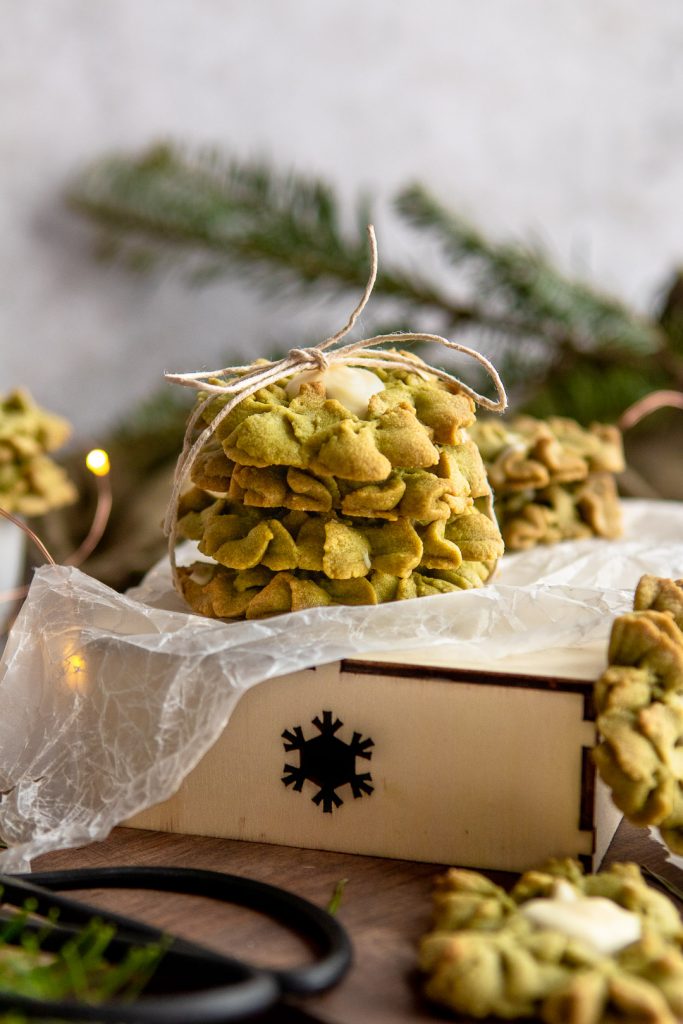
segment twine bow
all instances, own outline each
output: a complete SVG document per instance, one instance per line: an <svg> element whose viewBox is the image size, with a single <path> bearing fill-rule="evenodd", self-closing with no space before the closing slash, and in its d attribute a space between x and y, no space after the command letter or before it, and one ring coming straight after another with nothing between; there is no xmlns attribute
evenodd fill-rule
<svg viewBox="0 0 683 1024"><path fill-rule="evenodd" d="M335 364L394 369L407 369L427 379L433 377L454 384L478 404L491 411L503 412L508 404L505 389L493 364L476 350L433 334L401 332L364 339L334 348L353 328L369 299L375 283L378 266L377 245L373 225L368 225L371 262L370 275L361 299L342 329L318 345L308 348L291 348L285 358L275 361L265 361L215 370L163 375L167 381L201 391L207 396L196 408L189 419L180 456L177 463L172 491L163 527L169 541L169 555L174 578L178 578L174 552L177 532L177 512L179 499L196 459L224 419L244 400L259 390L295 373L313 369L322 371ZM493 382L498 398L493 400L479 394L448 371L429 365L417 357L394 350L378 350L378 346L388 343L411 344L418 341L435 343L469 356L482 365ZM233 396L194 441L196 426L216 394Z"/></svg>

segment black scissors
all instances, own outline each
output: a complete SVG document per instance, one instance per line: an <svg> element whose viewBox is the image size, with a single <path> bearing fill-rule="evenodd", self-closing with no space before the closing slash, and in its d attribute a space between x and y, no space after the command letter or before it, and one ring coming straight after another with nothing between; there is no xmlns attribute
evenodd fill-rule
<svg viewBox="0 0 683 1024"><path fill-rule="evenodd" d="M341 924L326 911L286 890L247 878L205 870L157 866L99 868L0 876L0 903L22 907L29 899L36 915L46 917L56 908L60 915L43 948L65 941L95 917L117 929L108 951L113 957L125 955L131 947L160 942L166 950L145 994L132 1001L116 1000L91 1004L74 1000L40 1000L0 991L0 1011L12 1010L29 1018L108 1022L119 1024L212 1024L245 1019L267 1010L287 995L312 995L325 991L341 979L351 964L351 944ZM179 937L175 937L143 923L58 894L62 891L93 888L145 889L201 896L259 911L287 926L315 948L319 957L311 964L285 969L266 969L226 956Z"/></svg>

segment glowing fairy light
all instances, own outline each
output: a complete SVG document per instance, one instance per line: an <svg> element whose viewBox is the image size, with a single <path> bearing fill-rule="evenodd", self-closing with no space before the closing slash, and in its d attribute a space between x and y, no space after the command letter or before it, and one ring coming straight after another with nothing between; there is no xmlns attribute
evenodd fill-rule
<svg viewBox="0 0 683 1024"><path fill-rule="evenodd" d="M112 504L112 496L111 481L109 475L111 467L109 455L104 449L96 448L89 451L85 459L85 464L89 471L97 478L97 505L91 526L88 534L76 551L69 556L63 563L69 565L80 565L93 551L99 542L107 525L110 516Z"/></svg>
<svg viewBox="0 0 683 1024"><path fill-rule="evenodd" d="M102 449L93 449L87 455L85 460L86 468L96 476L101 477L108 475L110 471L110 461L108 453Z"/></svg>
<svg viewBox="0 0 683 1024"><path fill-rule="evenodd" d="M68 687L73 690L81 691L85 690L89 682L88 675L88 667L86 659L81 653L75 652L65 654L63 661L64 668L63 677Z"/></svg>

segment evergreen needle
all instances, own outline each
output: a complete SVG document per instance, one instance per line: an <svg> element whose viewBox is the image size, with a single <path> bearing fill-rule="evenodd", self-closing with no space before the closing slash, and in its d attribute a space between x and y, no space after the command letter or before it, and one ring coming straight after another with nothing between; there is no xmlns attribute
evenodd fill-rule
<svg viewBox="0 0 683 1024"><path fill-rule="evenodd" d="M335 916L341 905L346 886L350 879L344 878L337 881L334 887L332 896L326 908L328 913Z"/></svg>
<svg viewBox="0 0 683 1024"><path fill-rule="evenodd" d="M447 207L419 183L401 190L394 203L395 212L414 233L437 240L447 264L434 280L419 269L419 253L403 267L382 251L375 297L392 300L392 320L400 328L426 323L449 335L478 331L477 346L483 345L504 372L514 403L536 414L565 414L586 422L615 420L629 404L655 388L683 388L683 321L680 277L673 284L658 321L640 315L621 301L561 272L539 246L493 241L459 213ZM100 228L102 257L117 259L138 272L148 272L156 266L180 261L187 267L191 281L198 284L226 274L245 276L272 298L288 288L362 291L367 278L368 260L365 231L372 214L368 199L359 199L349 219L332 185L315 178L283 171L264 162L233 160L214 150L190 151L163 143L134 156L112 155L87 168L69 191L69 204ZM451 277L453 291L443 286Z"/></svg>

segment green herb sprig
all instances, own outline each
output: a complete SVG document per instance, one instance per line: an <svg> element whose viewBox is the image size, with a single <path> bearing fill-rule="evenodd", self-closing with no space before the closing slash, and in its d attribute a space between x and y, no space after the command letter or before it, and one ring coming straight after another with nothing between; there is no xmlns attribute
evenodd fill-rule
<svg viewBox="0 0 683 1024"><path fill-rule="evenodd" d="M150 980L164 953L163 942L130 948L122 959L108 958L107 952L116 934L116 928L95 917L76 934L54 944L54 928L58 923L59 911L52 911L44 918L35 917L37 902L29 898L21 909L4 914L0 930L0 992L34 999L54 1001L73 999L95 1004L114 998L124 1000L134 999ZM18 1012L0 1015L0 1024L23 1024L24 1018Z"/></svg>

